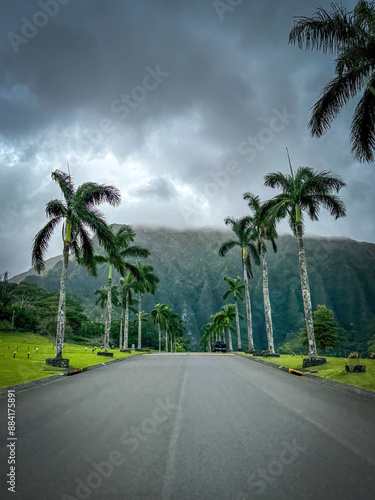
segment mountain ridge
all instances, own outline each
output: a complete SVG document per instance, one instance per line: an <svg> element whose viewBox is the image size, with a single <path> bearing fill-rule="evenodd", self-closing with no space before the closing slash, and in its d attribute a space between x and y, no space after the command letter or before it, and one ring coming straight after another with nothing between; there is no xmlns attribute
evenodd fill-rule
<svg viewBox="0 0 375 500"><path fill-rule="evenodd" d="M155 269L160 281L155 297L146 294L143 300L144 309L149 312L157 302L171 304L183 317L187 331L195 344L201 336L200 329L224 303L222 296L226 289L224 276L242 276L240 249L232 249L225 258L218 255L219 246L227 239L231 239L233 234L229 229L212 227L204 229L196 228L176 230L168 227L132 226L136 232L135 243L150 249L151 255L147 260ZM314 237L306 235L305 244L313 307L322 303L333 310L340 325L347 330L360 330L362 326L375 318L375 244L342 237ZM278 237L278 251L275 255L269 248L267 259L269 269L270 293L276 345L280 345L303 324L303 308L299 276L297 240L291 235L285 234ZM106 284L107 266L99 266L97 278L92 277L72 259L68 273L68 289L82 297L86 311L94 318L98 313L93 292ZM250 281L255 343L261 348L266 347L261 274L261 269L254 265L254 279ZM58 291L62 261L60 255L47 260L47 271L39 277L32 269L11 279L16 282L20 279L35 283L49 291ZM247 337L245 325L242 321L241 335L245 342ZM245 314L244 305L240 303L240 313ZM115 284L119 277L115 272L114 279ZM116 229L121 224L113 224Z"/></svg>

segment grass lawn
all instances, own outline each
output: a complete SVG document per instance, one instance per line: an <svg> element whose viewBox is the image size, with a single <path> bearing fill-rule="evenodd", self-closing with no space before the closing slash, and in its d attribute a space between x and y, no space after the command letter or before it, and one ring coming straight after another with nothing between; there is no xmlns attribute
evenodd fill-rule
<svg viewBox="0 0 375 500"><path fill-rule="evenodd" d="M40 335L30 333L18 332L0 332L0 388L22 383L66 372L64 369L47 366L45 362L46 358L54 357L55 351L50 341L46 338ZM122 353L115 349L108 350L114 353L113 358L109 358L98 356L97 352L93 353L89 346L85 352L85 346L66 342L63 353L63 357L70 359L70 369L82 368L119 358L128 357L137 353L132 350L132 354ZM29 350L31 358L26 358ZM39 348L38 354L35 350L35 346ZM13 358L14 351L17 351L16 357Z"/></svg>
<svg viewBox="0 0 375 500"><path fill-rule="evenodd" d="M344 358L321 356L327 358L327 363L310 369L319 371L315 375L341 382L351 385L375 391L375 360L370 359L360 360L360 363L366 365L366 373L347 373L345 370L345 362ZM255 359L261 359L261 360L290 368L300 369L302 366L302 357L297 355L281 355L280 358L271 358L255 357ZM245 354L248 356L253 356L249 354Z"/></svg>

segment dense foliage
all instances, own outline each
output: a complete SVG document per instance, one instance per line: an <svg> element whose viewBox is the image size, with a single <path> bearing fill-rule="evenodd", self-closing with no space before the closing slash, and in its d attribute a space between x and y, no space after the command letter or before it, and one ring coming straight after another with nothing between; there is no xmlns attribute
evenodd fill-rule
<svg viewBox="0 0 375 500"><path fill-rule="evenodd" d="M137 228L136 243L150 249L151 255L147 261L154 266L160 280L155 296L145 295L141 306L147 312L151 311L156 303L170 304L182 316L188 337L192 339L192 346L197 345L202 335L200 329L224 304L222 297L227 288L223 276L242 276L241 257L234 249L225 259L218 256L218 249L231 235L231 231L211 229L178 231L171 229ZM320 304L324 304L333 311L338 324L347 331L347 344L352 346L351 350L367 350L368 342L374 334L375 329L371 326L375 321L375 245L342 238L313 238L305 237L313 310ZM270 293L276 347L297 335L304 322L301 288L298 272L298 251L293 235L279 236L277 253L269 252L267 257L269 269ZM101 287L107 276L107 266L98 266L98 278L92 277L82 268L71 262L68 289L82 298L86 314L93 320L100 320L102 312L99 306L95 306L95 290ZM260 349L267 349L264 318L261 268L253 265L254 278L250 282L251 287L255 345ZM59 290L61 261L52 260L45 263L53 267L43 276L21 275L29 282L38 284L49 292ZM246 344L246 323L241 321L242 342ZM154 327L151 322L144 325L144 333ZM239 303L240 313L245 316L244 304ZM119 311L114 310L114 319L119 318ZM114 273L114 284L120 277Z"/></svg>

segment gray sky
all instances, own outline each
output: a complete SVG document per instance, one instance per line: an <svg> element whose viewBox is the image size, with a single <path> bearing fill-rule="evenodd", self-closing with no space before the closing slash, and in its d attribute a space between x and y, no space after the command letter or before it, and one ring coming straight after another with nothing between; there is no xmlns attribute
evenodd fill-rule
<svg viewBox="0 0 375 500"><path fill-rule="evenodd" d="M294 16L311 16L319 4L329 9L329 2L298 0L252 2L236 0L217 2L210 0L126 0L39 0L3 0L0 21L0 177L0 273L8 270L13 275L29 268L32 239L46 221L44 210L47 201L60 196L59 188L49 179L52 170L65 168L68 159L76 185L89 181L114 184L121 189L124 200L120 208L102 207L108 222L186 227L222 226L225 215L240 216L247 212L242 194L249 190L267 200L278 192L263 186L263 175L273 171L289 172L285 147L290 149L293 166L307 165L317 170L330 169L341 175L349 185L340 193L347 204L348 217L336 222L323 210L320 221L307 226L307 233L328 236L344 236L363 241L375 241L373 188L375 179L375 165L361 165L350 154L349 128L355 102L351 103L334 123L332 129L321 139L310 138L306 125L321 88L333 75L333 57L319 53L306 52L287 43ZM48 258L61 252L61 233L59 229L51 242ZM351 9L356 2L343 2Z"/></svg>

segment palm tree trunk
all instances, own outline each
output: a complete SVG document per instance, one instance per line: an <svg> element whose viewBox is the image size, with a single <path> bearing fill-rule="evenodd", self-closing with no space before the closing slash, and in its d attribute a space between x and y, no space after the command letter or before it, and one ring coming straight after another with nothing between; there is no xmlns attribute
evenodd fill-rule
<svg viewBox="0 0 375 500"><path fill-rule="evenodd" d="M112 266L110 263L109 270L107 290L107 296L106 315L105 324L104 347L104 352L107 353L108 351L111 325L112 305L111 293L112 279Z"/></svg>
<svg viewBox="0 0 375 500"><path fill-rule="evenodd" d="M119 350L123 349L122 348L122 331L123 321L123 317L124 311L122 307L121 309L121 315L120 326L119 343Z"/></svg>
<svg viewBox="0 0 375 500"><path fill-rule="evenodd" d="M141 349L141 335L142 315L141 298L141 294L139 291L138 296L139 301L138 308L138 349Z"/></svg>
<svg viewBox="0 0 375 500"><path fill-rule="evenodd" d="M238 349L242 349L240 331L239 316L238 307L237 298L235 295L236 318L236 323L237 335L237 339Z"/></svg>
<svg viewBox="0 0 375 500"><path fill-rule="evenodd" d="M263 269L263 289L264 307L266 328L268 344L268 350L270 354L275 354L274 346L273 331L271 308L269 293L268 273L268 269L266 260L265 255L262 255Z"/></svg>
<svg viewBox="0 0 375 500"><path fill-rule="evenodd" d="M297 236L299 244L299 260L300 274L302 294L304 307L305 319L306 326L309 346L309 356L310 360L318 359L318 355L316 345L314 330L312 311L311 299L309 283L307 269L305 253L304 248L303 239L301 233Z"/></svg>
<svg viewBox="0 0 375 500"><path fill-rule="evenodd" d="M172 354L173 350L173 346L172 342L173 334L174 333L170 332L170 351Z"/></svg>
<svg viewBox="0 0 375 500"><path fill-rule="evenodd" d="M127 291L126 298L125 314L124 323L124 347L123 345L124 350L127 350L128 348L128 338L129 318L129 296Z"/></svg>
<svg viewBox="0 0 375 500"><path fill-rule="evenodd" d="M67 226L66 235L64 243L63 256L63 264L60 282L60 290L58 310L57 321L56 347L55 354L55 358L62 358L63 350L65 328L66 312L66 291L67 273L69 258L69 254L71 231L71 223L68 221Z"/></svg>
<svg viewBox="0 0 375 500"><path fill-rule="evenodd" d="M228 335L229 347L229 351L232 352L233 350L232 339L231 330L230 332L230 327L228 324Z"/></svg>
<svg viewBox="0 0 375 500"><path fill-rule="evenodd" d="M161 351L161 331L160 324L158 324L158 329L159 345L159 354Z"/></svg>
<svg viewBox="0 0 375 500"><path fill-rule="evenodd" d="M165 335L165 352L168 352L168 330L166 326Z"/></svg>
<svg viewBox="0 0 375 500"><path fill-rule="evenodd" d="M243 262L244 283L245 285L245 295L246 313L247 319L248 341L248 351L254 352L254 342L253 337L252 322L251 305L250 298L249 285L245 262Z"/></svg>

